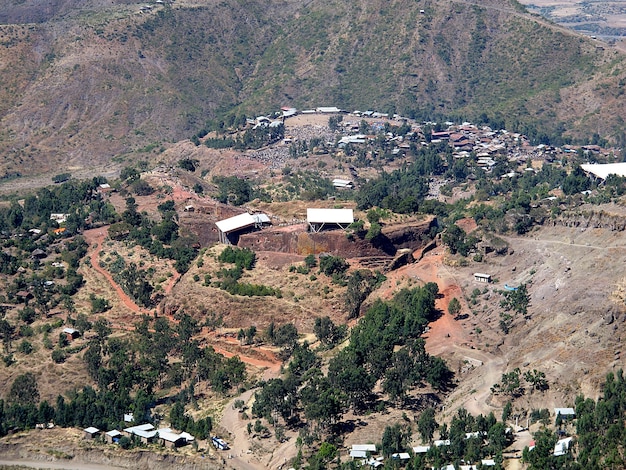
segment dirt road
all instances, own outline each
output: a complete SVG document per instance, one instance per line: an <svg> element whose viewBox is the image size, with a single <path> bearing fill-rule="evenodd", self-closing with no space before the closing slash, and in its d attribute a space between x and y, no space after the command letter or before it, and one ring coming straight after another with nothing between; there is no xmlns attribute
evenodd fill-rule
<svg viewBox="0 0 626 470"><path fill-rule="evenodd" d="M461 363L466 362L473 365L473 369L463 377L461 383L449 398L446 413L448 415L460 407L475 415L488 413L496 409L488 404L491 393L491 386L499 380L506 362L501 358L485 351L480 350L461 322L454 319L448 312L448 305L451 299L456 297L466 310L464 296L452 270L447 268L443 262L443 249L439 248L425 254L419 262L407 265L387 275L388 279L383 287L382 298L391 298L396 289L397 283L407 279L423 284L434 281L439 287L440 296L436 301L436 308L442 313L441 317L429 325L429 331L423 336L426 340L426 350L433 355L441 356L450 362ZM414 253L415 259L419 259L421 253ZM472 385L467 387L466 382Z"/></svg>
<svg viewBox="0 0 626 470"><path fill-rule="evenodd" d="M81 470L109 470L114 469L127 470L126 467L113 466L109 464L105 465L67 461L60 462L56 461L15 460L7 460L0 458L0 466L6 466L25 467L37 469Z"/></svg>
<svg viewBox="0 0 626 470"><path fill-rule="evenodd" d="M107 280L126 309L137 314L152 314L150 310L141 307L134 302L115 281L110 273L99 265L99 254L102 248L102 245L108 234L108 226L85 231L83 235L91 251L89 255L92 267ZM228 358L232 357L236 355L245 363L260 368L266 368L264 375L265 380L278 375L281 363L270 351L261 351L263 355L269 359L265 360L260 359L230 352L218 346L214 346L215 351ZM164 289L165 294L169 294L180 278L180 274L174 270L174 274L170 279ZM129 331L134 329L133 321L122 324L112 323L114 329ZM170 321L175 322L174 318L168 317Z"/></svg>

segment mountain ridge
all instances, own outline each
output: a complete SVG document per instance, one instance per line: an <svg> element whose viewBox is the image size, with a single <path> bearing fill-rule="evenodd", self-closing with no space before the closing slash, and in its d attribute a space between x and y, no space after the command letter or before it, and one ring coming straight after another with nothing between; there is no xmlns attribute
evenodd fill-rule
<svg viewBox="0 0 626 470"><path fill-rule="evenodd" d="M451 118L481 120L486 124L526 133L536 141L561 139L562 134L583 141L594 133L619 144L626 140L622 126L626 113L619 105L626 79L623 56L527 12L517 2L476 4L472 2L363 0L355 2L313 0L304 4L290 0L270 3L198 1L177 5L143 4L118 0L111 7L94 0L78 11L75 2L57 2L45 22L1 25L0 76L5 86L0 92L0 137L1 173L6 176L47 173L61 166L78 170L95 166L104 170L157 152L166 144L190 137L212 120L272 111L285 104L303 107L327 105L384 110L422 119ZM18 20L26 7L39 4L33 0L8 10L4 17Z"/></svg>

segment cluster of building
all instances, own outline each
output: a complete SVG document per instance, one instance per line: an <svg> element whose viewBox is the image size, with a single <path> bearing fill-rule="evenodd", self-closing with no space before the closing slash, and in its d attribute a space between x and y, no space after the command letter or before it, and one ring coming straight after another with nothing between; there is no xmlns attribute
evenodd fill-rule
<svg viewBox="0 0 626 470"><path fill-rule="evenodd" d="M378 451L375 444L355 444L350 447L349 455L352 459L360 461L362 466L367 466L371 468L378 468L384 466L384 456L376 456ZM398 452L391 454L391 459L405 464L411 458L411 454L407 452ZM413 454L425 454L430 450L431 446L417 446L412 448ZM495 460L491 459L481 459L482 467L496 466ZM451 445L449 440L436 440L433 444L436 447ZM477 470L478 467L474 465L460 465L459 470ZM440 470L455 470L454 465L448 465ZM475 437L479 433L467 433L466 438Z"/></svg>
<svg viewBox="0 0 626 470"><path fill-rule="evenodd" d="M156 429L151 423L147 423L126 428L121 431L115 429L104 433L104 437L107 443L116 444L124 436L131 438L135 436L140 439L143 444L147 444L157 442L168 448L175 448L184 446L191 443L196 439L191 434L184 432L180 433L176 433L170 428L164 428ZM92 426L83 430L85 438L89 439L93 439L100 436L102 432L97 428Z"/></svg>
<svg viewBox="0 0 626 470"><path fill-rule="evenodd" d="M367 119L371 129L377 131L384 128L385 122L406 123L411 126L411 132L406 136L427 146L429 141L433 143L446 142L453 148L455 158L468 158L471 152L476 155L478 165L488 170L495 165L495 155L504 155L511 161L531 159L551 161L569 153L577 153L578 147L571 146L555 147L543 144L533 146L526 135L505 130L494 130L487 126L480 127L468 122L460 124L445 122L445 130L431 131L430 139L426 139L424 132L426 126L436 127L437 123L432 122L420 123L397 114L391 115L373 111L356 111L348 112L336 107L320 107L301 111L294 108L283 108L280 119L285 119L298 114L339 114L347 116L340 124L345 134L337 141L337 146L341 148L349 144L364 144L376 138L376 135L367 135L359 132L361 120ZM401 136L396 136L389 132L386 136L388 142L393 145L392 153L399 154L411 147ZM599 154L610 155L610 151L603 149L597 145L586 145L579 148L587 155ZM618 173L626 172L626 168L619 168ZM372 122L373 118L381 120Z"/></svg>

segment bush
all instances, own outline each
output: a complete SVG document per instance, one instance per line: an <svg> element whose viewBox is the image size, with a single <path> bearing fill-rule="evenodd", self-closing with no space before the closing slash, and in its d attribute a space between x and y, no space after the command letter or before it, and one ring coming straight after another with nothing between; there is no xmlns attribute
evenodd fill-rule
<svg viewBox="0 0 626 470"><path fill-rule="evenodd" d="M30 342L26 340L22 340L18 347L18 351L21 353L26 354L30 354L35 350Z"/></svg>
<svg viewBox="0 0 626 470"><path fill-rule="evenodd" d="M64 363L67 357L67 353L62 349L58 348L53 350L52 354L52 358L55 363Z"/></svg>

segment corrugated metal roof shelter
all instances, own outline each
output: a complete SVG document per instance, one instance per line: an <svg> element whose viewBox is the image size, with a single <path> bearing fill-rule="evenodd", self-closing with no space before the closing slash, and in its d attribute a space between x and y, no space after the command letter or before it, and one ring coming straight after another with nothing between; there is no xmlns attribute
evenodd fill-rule
<svg viewBox="0 0 626 470"><path fill-rule="evenodd" d="M373 452L374 454L377 450L375 444L354 444L351 446L351 450L354 451Z"/></svg>
<svg viewBox="0 0 626 470"><path fill-rule="evenodd" d="M349 454L351 458L355 459L360 458L367 458L367 453L366 451L356 450L351 450Z"/></svg>
<svg viewBox="0 0 626 470"><path fill-rule="evenodd" d="M573 418L575 417L575 412L574 408L569 407L567 408L554 408L554 412L556 416L560 415L562 419Z"/></svg>
<svg viewBox="0 0 626 470"><path fill-rule="evenodd" d="M269 223L270 221L269 217L265 214L256 214L252 215L248 213L244 213L233 217L216 222L216 225L219 231L219 238L221 243L231 244L231 240L229 238L229 234L235 233L252 227L260 228L265 223Z"/></svg>
<svg viewBox="0 0 626 470"><path fill-rule="evenodd" d="M612 174L623 177L626 176L626 163L611 163L607 164L584 164L580 165L584 171L604 180L610 175Z"/></svg>
<svg viewBox="0 0 626 470"><path fill-rule="evenodd" d="M353 189L354 186L352 181L344 179L336 178L337 179L333 179L332 183L335 188L340 189Z"/></svg>
<svg viewBox="0 0 626 470"><path fill-rule="evenodd" d="M327 226L338 226L344 229L352 223L354 222L353 209L329 209L307 208L307 221L312 232L318 232Z"/></svg>

